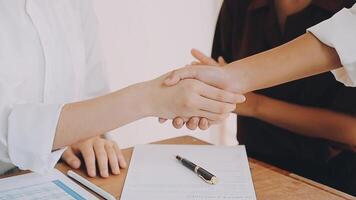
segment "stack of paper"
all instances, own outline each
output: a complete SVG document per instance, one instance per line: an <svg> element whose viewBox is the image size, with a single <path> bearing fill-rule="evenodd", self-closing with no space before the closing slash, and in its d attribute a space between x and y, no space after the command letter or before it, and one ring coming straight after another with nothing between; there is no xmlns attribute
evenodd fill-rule
<svg viewBox="0 0 356 200"><path fill-rule="evenodd" d="M214 200L218 199L229 200L255 200L256 198L245 149L245 146L237 146L229 147L205 145L141 145L135 147L131 161L127 178L126 179L121 200L135 200L139 199L152 200ZM175 157L177 154L191 161L217 176L219 180L218 184L214 185L210 185L206 183L190 170L177 161Z"/></svg>

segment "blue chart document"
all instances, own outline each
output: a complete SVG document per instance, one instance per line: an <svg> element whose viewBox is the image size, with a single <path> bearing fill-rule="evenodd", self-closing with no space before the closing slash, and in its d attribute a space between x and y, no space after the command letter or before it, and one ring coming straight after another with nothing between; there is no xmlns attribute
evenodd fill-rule
<svg viewBox="0 0 356 200"><path fill-rule="evenodd" d="M63 174L57 170L53 170L47 174L43 175L32 173L17 176L3 179L0 179L0 200L26 200L30 199L43 200L51 199L66 200L78 200L93 199L97 199L97 198L76 184Z"/></svg>

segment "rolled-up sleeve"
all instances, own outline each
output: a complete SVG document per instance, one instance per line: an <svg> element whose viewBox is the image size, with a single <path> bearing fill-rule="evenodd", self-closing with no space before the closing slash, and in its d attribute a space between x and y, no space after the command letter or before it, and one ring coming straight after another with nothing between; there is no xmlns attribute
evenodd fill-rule
<svg viewBox="0 0 356 200"><path fill-rule="evenodd" d="M318 24L307 30L317 37L320 41L329 46L335 48L340 58L343 67L332 71L335 76L337 80L343 83L348 86L356 87L356 4L350 9L345 8L339 12L329 19Z"/></svg>
<svg viewBox="0 0 356 200"><path fill-rule="evenodd" d="M64 149L53 151L52 150L56 129L62 106L59 104L51 104L53 105L45 104L22 104L18 105L14 105L12 108L8 118L8 149L10 161L15 165L21 169L27 170L31 170L36 172L43 173L53 168L60 158L64 150Z"/></svg>

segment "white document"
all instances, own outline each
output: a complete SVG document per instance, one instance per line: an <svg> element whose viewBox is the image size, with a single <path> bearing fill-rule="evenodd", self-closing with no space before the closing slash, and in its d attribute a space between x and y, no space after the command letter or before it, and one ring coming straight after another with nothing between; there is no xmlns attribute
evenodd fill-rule
<svg viewBox="0 0 356 200"><path fill-rule="evenodd" d="M82 188L67 177L58 170L55 169L44 175L34 173L30 173L22 175L1 179L0 180L0 200L48 200L52 199L61 200L80 200L91 199L95 200L97 198Z"/></svg>
<svg viewBox="0 0 356 200"><path fill-rule="evenodd" d="M255 200L256 197L249 167L246 152L244 146L236 146L230 147L206 145L140 145L135 147L121 198L121 200L220 200ZM219 182L215 185L208 184L201 179L193 172L181 164L174 156L179 155L202 167L217 177Z"/></svg>

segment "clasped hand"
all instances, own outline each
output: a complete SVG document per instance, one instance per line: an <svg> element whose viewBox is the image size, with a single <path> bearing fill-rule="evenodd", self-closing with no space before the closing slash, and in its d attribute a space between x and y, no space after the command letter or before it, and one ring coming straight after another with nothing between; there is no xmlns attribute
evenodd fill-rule
<svg viewBox="0 0 356 200"><path fill-rule="evenodd" d="M226 91L234 91L234 89L229 87L230 80L229 73L222 67L227 64L225 60L221 57L216 61L197 50L193 49L191 53L198 60L193 62L185 67L171 72L164 82L165 86L171 87L187 79L193 79L201 81L210 86L215 88L215 90L222 90L226 93L232 93ZM173 119L172 124L175 128L180 129L185 123L188 129L194 130L198 127L203 130L208 129L210 125L215 124L220 122L228 117L230 112L235 111L236 107L236 104L242 103L246 100L244 96L235 91L235 95L239 98L234 102L230 101L226 103L234 103L234 106L228 107L234 109L219 110L222 111L228 111L226 112L220 112L220 120L215 120L205 116L199 115L195 115L192 117L184 117L180 116ZM211 105L206 105L206 110L213 112L217 112L208 107ZM215 98L215 100L223 102L227 99L219 98ZM168 119L160 118L158 122L163 123ZM210 98L208 95L204 97Z"/></svg>

